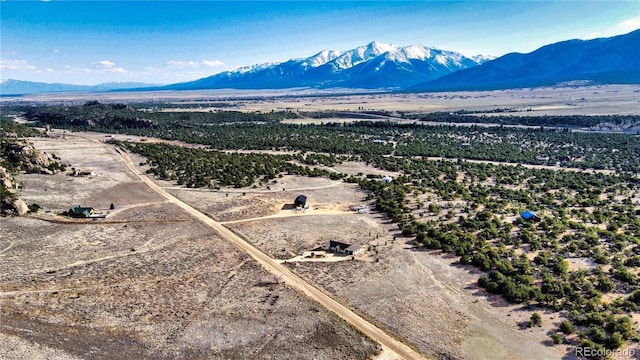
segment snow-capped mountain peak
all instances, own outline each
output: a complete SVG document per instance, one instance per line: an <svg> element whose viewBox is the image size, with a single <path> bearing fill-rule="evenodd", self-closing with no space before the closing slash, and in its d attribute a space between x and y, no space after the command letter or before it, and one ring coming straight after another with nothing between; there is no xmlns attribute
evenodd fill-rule
<svg viewBox="0 0 640 360"><path fill-rule="evenodd" d="M315 55L306 59L303 64L307 64L312 67L317 67L325 64L330 61L334 60L336 58L341 55L341 52L334 51L328 50L323 50Z"/></svg>
<svg viewBox="0 0 640 360"><path fill-rule="evenodd" d="M393 88L405 87L415 83L437 78L455 71L478 65L478 60L468 58L458 53L430 48L418 45L402 47L374 41L368 44L344 51L323 50L309 57L293 59L280 63L253 65L215 75L189 83L177 84L174 88L180 89L189 87L202 89L211 88L254 88L321 87Z"/></svg>
<svg viewBox="0 0 640 360"><path fill-rule="evenodd" d="M381 43L375 41L368 44L365 49L364 54L364 58L369 58L373 56L378 56L388 52L392 52L397 50L397 47L394 45Z"/></svg>

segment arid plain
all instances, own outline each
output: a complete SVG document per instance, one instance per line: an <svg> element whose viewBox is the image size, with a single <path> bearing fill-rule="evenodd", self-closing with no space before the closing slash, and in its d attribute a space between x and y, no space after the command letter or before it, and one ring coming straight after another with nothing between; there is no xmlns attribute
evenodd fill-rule
<svg viewBox="0 0 640 360"><path fill-rule="evenodd" d="M66 132L65 136L29 139L37 149L58 155L63 162L78 169L92 169L97 176L83 176L21 174L23 200L43 207L36 215L0 219L0 356L9 359L139 358L338 359L397 358L397 353L381 347L353 326L287 283L221 235L149 187L126 164L118 149L104 142L104 134ZM244 189L194 190L156 179L155 184L222 225L356 313L427 358L464 359L558 359L567 356L568 348L549 346L548 328L520 329L534 312L520 306L510 306L498 297L489 295L475 285L481 272L457 263L457 259L434 252L416 251L383 214L356 214L349 206L367 204L367 195L354 185L328 179L285 176L265 186ZM464 93L279 97L205 93L102 94L93 96L103 101L135 102L145 100L202 102L202 110L208 111L204 99L222 100L243 111L300 110L349 110L368 109L411 112L514 109L514 114L640 114L640 86L604 86ZM331 239L359 244L367 251L357 256L317 256L320 245ZM75 205L91 206L109 216L103 219L73 220L56 215ZM337 164L333 170L349 174L366 173L385 175L382 171L357 163ZM38 96L25 100L53 102L81 102L88 99L72 95ZM309 209L295 212L287 207L299 193L307 195ZM144 172L144 158L130 154L139 171ZM547 313L545 324L561 321Z"/></svg>

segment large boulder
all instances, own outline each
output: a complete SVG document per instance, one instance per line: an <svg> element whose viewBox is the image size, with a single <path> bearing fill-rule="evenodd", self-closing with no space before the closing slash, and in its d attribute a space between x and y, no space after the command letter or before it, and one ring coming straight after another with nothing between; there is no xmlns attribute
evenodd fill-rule
<svg viewBox="0 0 640 360"><path fill-rule="evenodd" d="M11 203L12 207L15 214L19 216L26 214L26 213L30 211L26 203L21 199L16 199Z"/></svg>
<svg viewBox="0 0 640 360"><path fill-rule="evenodd" d="M12 189L14 185L12 179L13 179L11 175L4 167L0 166L0 182L4 187L8 189Z"/></svg>

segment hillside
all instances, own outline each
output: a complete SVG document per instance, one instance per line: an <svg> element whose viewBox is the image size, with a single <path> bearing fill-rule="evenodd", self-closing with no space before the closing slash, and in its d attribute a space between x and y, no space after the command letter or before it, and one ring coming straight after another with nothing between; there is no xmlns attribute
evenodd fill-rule
<svg viewBox="0 0 640 360"><path fill-rule="evenodd" d="M569 85L600 84L640 84L640 29L625 35L591 40L571 40L548 45L528 54L511 53L476 67L463 70L410 87L410 91L446 91L469 90L487 90L550 86L561 84Z"/></svg>

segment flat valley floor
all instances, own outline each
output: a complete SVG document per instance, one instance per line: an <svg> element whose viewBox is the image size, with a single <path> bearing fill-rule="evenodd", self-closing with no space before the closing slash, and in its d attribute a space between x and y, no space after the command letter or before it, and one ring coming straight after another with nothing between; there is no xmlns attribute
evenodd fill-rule
<svg viewBox="0 0 640 360"><path fill-rule="evenodd" d="M116 148L103 142L105 134L67 133L64 137L28 139L37 149L58 155L63 162L79 169L92 169L98 176L72 177L62 173L53 175L21 174L21 197L28 203L38 203L42 208L37 214L0 219L0 359L145 359L392 359L396 357L330 311L295 290L213 230L149 188L126 165ZM220 223L366 319L430 359L562 359L570 349L550 345L548 330L562 320L555 314L543 314L547 326L522 330L534 310L509 305L497 296L490 295L476 286L480 271L457 264L457 259L437 252L416 251L389 220L379 213L358 214L349 208L361 204L372 206L356 185L326 179L285 176L266 187L246 189L186 189L169 182L155 181L165 190ZM325 254L318 247L332 239L361 245L366 251L356 257ZM107 218L75 220L56 215L75 205L92 206ZM606 89L625 93L624 108L637 113L640 87ZM362 164L347 163L336 166L336 170L348 173L380 173ZM287 208L299 194L306 194L310 208L302 212ZM532 106L524 89L518 106ZM377 108L402 105L386 98ZM130 155L143 173L143 157ZM494 100L485 106L515 106ZM262 103L262 112L281 106ZM562 95L554 103L568 102Z"/></svg>

